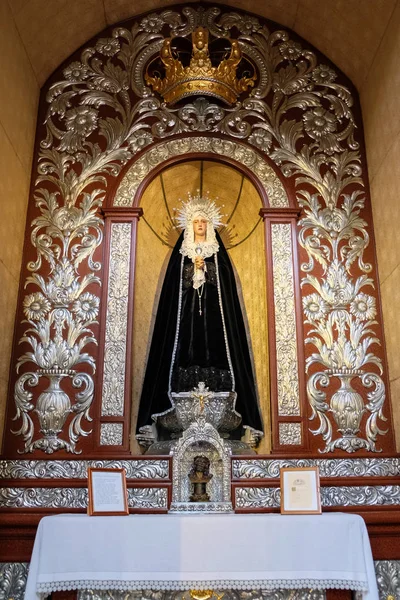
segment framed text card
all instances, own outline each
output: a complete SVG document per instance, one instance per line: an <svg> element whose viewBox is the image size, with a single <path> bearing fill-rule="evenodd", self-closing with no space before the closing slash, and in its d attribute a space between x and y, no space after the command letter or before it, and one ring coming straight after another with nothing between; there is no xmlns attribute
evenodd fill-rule
<svg viewBox="0 0 400 600"><path fill-rule="evenodd" d="M88 490L89 496L88 515L125 515L129 514L127 497L126 476L125 469L90 468L88 470Z"/></svg>
<svg viewBox="0 0 400 600"><path fill-rule="evenodd" d="M281 514L321 514L321 505L319 475L319 471L318 467L306 467L304 468L281 468L280 473L281 497Z"/></svg>

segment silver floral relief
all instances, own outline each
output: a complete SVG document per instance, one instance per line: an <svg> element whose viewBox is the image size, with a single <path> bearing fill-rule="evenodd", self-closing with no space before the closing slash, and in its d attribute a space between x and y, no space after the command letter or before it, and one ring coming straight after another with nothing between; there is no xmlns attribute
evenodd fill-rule
<svg viewBox="0 0 400 600"><path fill-rule="evenodd" d="M168 509L168 490L165 488L130 488L128 491L128 503L131 508L150 509Z"/></svg>
<svg viewBox="0 0 400 600"><path fill-rule="evenodd" d="M147 590L139 591L99 590L77 590L77 600L191 600L189 591L184 593L173 591ZM263 590L242 591L234 590L218 590L214 592L215 600L223 593L225 600L325 600L326 596L325 591L319 590L275 590L271 591ZM23 600L29 568L29 563L0 563L0 600ZM400 596L400 561L392 560L380 560L374 562L380 600L397 600Z"/></svg>
<svg viewBox="0 0 400 600"><path fill-rule="evenodd" d="M36 190L35 201L42 214L34 219L31 240L36 249L37 259L27 265L32 274L27 279L25 287L41 289L24 296L23 309L28 327L20 341L29 349L17 361L17 373L26 362L35 365L36 370L22 373L16 381L14 395L16 407L15 420L21 420L21 427L12 433L23 436L24 442L23 452L31 452L37 448L49 453L61 449L75 453L78 439L91 433L82 427L82 419L92 421L89 412L93 397L94 385L92 375L74 370L79 363L86 364L93 374L95 367L92 355L82 351L86 345L96 343L91 328L95 324L99 309L99 297L84 290L91 284L99 284L101 280L93 273L101 267L92 260L94 252L102 240L102 221L96 214L101 195L99 189L82 195L77 206L70 197L70 207L63 206L61 199L66 192L66 182L55 193L44 189ZM29 389L37 386L41 378L47 380L48 386L36 399ZM63 382L66 378L70 379L73 388L79 390L73 399L63 390ZM93 272L83 276L79 275L79 265L86 259ZM31 412L36 412L42 436L34 441L35 427ZM68 440L59 438L67 419L72 414L68 430ZM50 274L45 276L39 272L45 273L44 263L48 264ZM39 167L44 171L50 167L43 161Z"/></svg>
<svg viewBox="0 0 400 600"><path fill-rule="evenodd" d="M118 446L123 444L123 423L101 423L100 428L100 445L107 445Z"/></svg>
<svg viewBox="0 0 400 600"><path fill-rule="evenodd" d="M398 600L400 597L400 561L396 560L379 560L374 562L380 600Z"/></svg>
<svg viewBox="0 0 400 600"><path fill-rule="evenodd" d="M245 480L254 479L259 479L280 478L280 468L297 468L318 466L321 477L395 477L400 475L400 458L368 458L360 459L356 458L340 459L329 459L325 458L317 459L260 459L232 459L232 474L234 479L241 479Z"/></svg>
<svg viewBox="0 0 400 600"><path fill-rule="evenodd" d="M11 460L0 460L0 479L34 479L38 478L43 479L87 479L87 470L90 467L101 468L121 468L125 469L127 479L153 479L168 480L170 476L169 469L169 461L164 459L153 459L149 460L133 459L128 460Z"/></svg>
<svg viewBox="0 0 400 600"><path fill-rule="evenodd" d="M0 600L24 600L24 596L29 568L29 563L0 563Z"/></svg>
<svg viewBox="0 0 400 600"><path fill-rule="evenodd" d="M305 247L310 246L310 263L302 266L305 271L310 272L315 258L323 267L327 278L320 282L314 275L308 274L301 283L311 285L316 291L302 298L306 324L311 326L310 334L305 343L313 343L318 351L306 359L306 370L315 364L323 365L326 370L314 372L308 379L307 390L312 409L312 419L318 418L318 428L311 432L315 435L322 435L326 443L324 453L339 448L351 452L363 448L370 451L378 451L376 444L377 436L387 433L379 426L379 420L385 421L383 406L386 396L385 387L380 375L382 371L382 362L371 350L371 346L378 344L379 340L374 334L376 311L375 298L361 291L365 287L374 287L374 281L367 275L371 270L371 266L363 262L362 254L368 243L369 238L365 228L366 222L358 215L364 204L359 192L354 192L350 195L344 195L341 207L322 208L316 196L308 196L308 205L301 223L302 227L301 238ZM324 390L333 376L339 381L339 387L329 400ZM352 381L358 377L365 389L366 403L361 394L352 387ZM350 275L350 266L357 260L358 268L365 273L353 280ZM364 414L368 415L365 426L365 437L360 437L361 421ZM328 412L333 415L335 424L341 437L335 439L331 419ZM312 230L312 237L319 240L316 244L306 237L307 230ZM380 374L367 370L373 365L378 369Z"/></svg>
<svg viewBox="0 0 400 600"><path fill-rule="evenodd" d="M236 590L213 590L210 600L217 600L222 597L226 600L326 600L326 592L323 590L309 590L305 589L293 590L279 589L277 590L248 590L244 591ZM77 600L191 600L192 596L189 590L185 592L180 591L148 590L136 591L98 590L89 589L77 592Z"/></svg>
<svg viewBox="0 0 400 600"><path fill-rule="evenodd" d="M280 488L263 488L253 487L255 488L248 487L244 488L235 488L235 508L243 509L244 508L252 509L261 508L278 508L280 505Z"/></svg>
<svg viewBox="0 0 400 600"><path fill-rule="evenodd" d="M247 146L236 141L205 137L187 137L180 139L160 143L143 154L128 170L121 182L114 197L114 206L120 207L131 206L138 188L146 175L157 166L169 158L196 152L209 153L233 159L247 167L255 173L266 192L271 207L276 208L289 206L287 194L279 178L274 171L259 154ZM204 102L209 102L203 99Z"/></svg>
<svg viewBox="0 0 400 600"><path fill-rule="evenodd" d="M118 176L124 164L151 145L130 168L117 193L114 206L129 206L141 181L155 167L171 157L198 151L229 157L250 168L267 192L272 208L290 206L280 180L264 158L268 156L295 185L297 199L303 210L298 239L308 256L302 268L304 322L308 328L307 393L315 425L311 431L321 442L321 452L346 451L379 451L378 436L385 435L383 409L386 395L380 359L375 353L378 344L374 282L363 256L369 243L368 224L362 217L365 201L359 144L354 139L353 99L348 88L337 82L337 73L283 30L272 32L256 18L240 12L221 12L220 8L191 6L149 14L129 27L115 27L109 38L100 38L64 69L62 78L50 86L47 92L46 136L41 141L34 198L39 212L32 224L31 238L37 257L27 266L32 274L25 281L30 290L23 303L28 326L21 340L24 346L16 367L21 373L15 387L16 435L23 437L24 453L39 449L52 453L62 448L75 453L79 438L90 433L81 423L90 420L95 363L87 347L96 342L92 330L99 309L99 298L85 289L91 284L100 285L96 272L101 266L93 261L93 254L102 241L101 221L96 212L104 198L108 179ZM204 97L175 108L169 108L144 84L144 72L149 60L158 54L165 35L189 35L200 24L217 37L237 37L243 54L255 65L260 79L250 95L230 107L221 107ZM121 412L120 384L110 378L106 411ZM73 399L64 392L66 377L77 391ZM41 379L46 378L47 389L40 395L35 391ZM362 395L351 386L356 377L364 390ZM328 396L326 390L333 381L337 390ZM73 370L80 362L86 367L84 373ZM33 366L31 372L20 369L26 362ZM85 276L80 275L80 264L85 265ZM31 416L36 409L39 425Z"/></svg>
<svg viewBox="0 0 400 600"><path fill-rule="evenodd" d="M102 389L102 402L101 415L106 416L122 416L124 409L127 340L128 305L129 299L129 284L132 223L113 223L111 227L110 258L105 337L104 348L103 382Z"/></svg>
<svg viewBox="0 0 400 600"><path fill-rule="evenodd" d="M294 297L295 299L291 224L271 224L271 236L273 263L274 306L275 322L277 389L278 416L300 416L297 340L295 306Z"/></svg>
<svg viewBox="0 0 400 600"><path fill-rule="evenodd" d="M301 423L279 423L279 445L301 445L302 441Z"/></svg>
<svg viewBox="0 0 400 600"><path fill-rule="evenodd" d="M321 487L321 504L326 507L367 506L392 506L400 503L400 486L392 485L385 486L337 486ZM235 492L236 508L243 508L252 509L261 508L278 508L280 505L280 488L248 487L236 487Z"/></svg>
<svg viewBox="0 0 400 600"><path fill-rule="evenodd" d="M30 508L35 509L41 508L78 509L86 509L88 504L88 492L86 488L0 488L0 508L22 508L26 509ZM151 509L167 509L168 503L168 493L166 488L152 488L128 488L128 504L130 508Z"/></svg>

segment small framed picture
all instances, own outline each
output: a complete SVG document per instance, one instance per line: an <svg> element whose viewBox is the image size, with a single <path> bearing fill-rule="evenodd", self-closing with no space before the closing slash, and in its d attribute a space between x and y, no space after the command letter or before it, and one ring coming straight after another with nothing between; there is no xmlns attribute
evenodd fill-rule
<svg viewBox="0 0 400 600"><path fill-rule="evenodd" d="M88 467L88 491L89 497L88 510L88 514L93 516L112 515L125 515L129 514L127 497L126 476L125 469L99 468L94 468Z"/></svg>
<svg viewBox="0 0 400 600"><path fill-rule="evenodd" d="M318 467L306 467L304 468L281 468L280 473L281 499L281 514L321 514L320 482Z"/></svg>

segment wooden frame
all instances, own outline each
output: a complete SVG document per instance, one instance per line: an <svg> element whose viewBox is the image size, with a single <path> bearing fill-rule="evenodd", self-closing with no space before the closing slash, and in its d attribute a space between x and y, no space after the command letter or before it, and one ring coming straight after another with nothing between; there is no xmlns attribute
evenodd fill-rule
<svg viewBox="0 0 400 600"><path fill-rule="evenodd" d="M320 479L318 467L306 467L302 468L280 468L281 502L281 514L321 514Z"/></svg>
<svg viewBox="0 0 400 600"><path fill-rule="evenodd" d="M126 471L122 468L96 468L88 467L88 514L92 516L119 515L125 515L129 514L127 495L126 476ZM101 499L98 496L102 494Z"/></svg>

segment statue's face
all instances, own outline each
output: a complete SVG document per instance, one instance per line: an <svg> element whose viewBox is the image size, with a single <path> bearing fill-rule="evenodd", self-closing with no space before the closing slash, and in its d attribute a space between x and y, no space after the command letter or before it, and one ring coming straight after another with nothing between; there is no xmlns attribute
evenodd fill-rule
<svg viewBox="0 0 400 600"><path fill-rule="evenodd" d="M204 217L199 215L194 217L193 223L193 227L195 238L199 239L200 238L204 239L206 238L207 228L207 219Z"/></svg>

